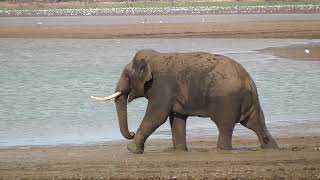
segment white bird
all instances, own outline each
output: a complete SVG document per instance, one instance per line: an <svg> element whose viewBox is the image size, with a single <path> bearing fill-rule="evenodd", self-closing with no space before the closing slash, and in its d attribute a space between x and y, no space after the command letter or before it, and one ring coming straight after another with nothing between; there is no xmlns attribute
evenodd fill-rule
<svg viewBox="0 0 320 180"><path fill-rule="evenodd" d="M305 53L309 54L311 52L309 50L305 48Z"/></svg>

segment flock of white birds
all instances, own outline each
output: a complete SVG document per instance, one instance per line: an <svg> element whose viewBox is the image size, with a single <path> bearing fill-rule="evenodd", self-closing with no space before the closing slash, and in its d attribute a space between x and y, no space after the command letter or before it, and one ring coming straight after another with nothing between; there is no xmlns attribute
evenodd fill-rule
<svg viewBox="0 0 320 180"><path fill-rule="evenodd" d="M139 7L117 8L94 8L72 9L50 9L46 10L42 9L32 10L0 10L0 16L64 16L88 16L111 15L196 15L219 14L239 14L262 13L275 13L279 12L283 13L298 12L302 13L311 11L316 13L320 13L320 5L269 5L267 6L245 6L223 7L219 6L201 7L151 7L145 8Z"/></svg>

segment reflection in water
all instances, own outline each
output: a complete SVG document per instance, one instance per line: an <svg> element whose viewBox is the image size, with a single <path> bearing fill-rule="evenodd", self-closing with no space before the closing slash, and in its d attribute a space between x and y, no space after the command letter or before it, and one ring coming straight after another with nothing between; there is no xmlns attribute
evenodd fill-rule
<svg viewBox="0 0 320 180"><path fill-rule="evenodd" d="M319 133L320 125L319 119L320 115L320 95L318 91L320 87L320 62L313 62L293 61L262 53L254 50L266 48L299 44L319 43L320 41L312 40L235 39L155 39L105 40L31 39L0 39L0 85L0 146L43 144L80 143L96 142L123 139L120 134L114 104L110 102L97 102L90 99L90 95L107 95L114 91L115 85L124 66L130 61L137 50L143 48L152 48L164 52L208 51L214 53L224 54L233 58L245 66L256 82L269 129L276 136L283 136L301 134L305 135ZM187 128L188 137L203 136L214 136L218 134L216 127L208 118L201 118L193 117L188 119ZM138 99L128 105L129 128L135 131L138 127L143 117L146 107L146 99ZM151 138L171 138L169 124L165 123ZM235 130L235 135L246 135L253 137L253 133L239 125Z"/></svg>

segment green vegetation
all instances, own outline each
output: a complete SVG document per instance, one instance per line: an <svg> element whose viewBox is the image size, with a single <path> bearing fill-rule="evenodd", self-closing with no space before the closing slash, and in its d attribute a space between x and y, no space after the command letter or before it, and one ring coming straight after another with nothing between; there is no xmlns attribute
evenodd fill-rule
<svg viewBox="0 0 320 180"><path fill-rule="evenodd" d="M178 7L210 7L215 6L224 7L247 6L260 6L283 5L320 5L319 0L255 0L247 1L249 0L219 1L166 1L138 1L130 3L126 2L101 2L97 3L90 0L82 2L76 1L53 3L38 2L22 3L16 3L0 2L0 10L22 10L45 9L73 9L94 8L98 8L102 9L107 8L125 8L129 7L140 8L155 8Z"/></svg>

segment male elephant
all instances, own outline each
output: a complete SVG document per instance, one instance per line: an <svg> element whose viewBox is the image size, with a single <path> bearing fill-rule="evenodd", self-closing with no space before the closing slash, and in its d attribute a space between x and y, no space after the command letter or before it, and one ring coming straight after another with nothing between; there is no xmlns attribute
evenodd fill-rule
<svg viewBox="0 0 320 180"><path fill-rule="evenodd" d="M121 134L127 139L135 139L128 144L128 149L134 153L143 153L145 140L160 126L169 118L171 125L173 145L175 149L183 150L187 150L186 141L186 121L188 116L210 117L215 123L219 130L219 134L217 146L218 148L227 150L232 149L232 135L235 124L240 123L244 126L254 131L258 137L262 148L276 148L278 147L275 141L269 133L265 125L264 115L259 102L256 86L254 82L246 70L239 64L226 56L207 53L203 52L183 53L162 53L152 50L141 50L136 53L133 59L124 69L116 87L115 94L108 97L91 97L98 100L103 100L114 99L118 116ZM148 99L148 106L144 117L136 133L129 132L127 121L127 102L140 97L144 97Z"/></svg>

